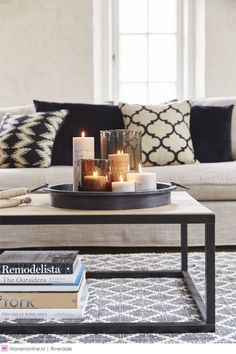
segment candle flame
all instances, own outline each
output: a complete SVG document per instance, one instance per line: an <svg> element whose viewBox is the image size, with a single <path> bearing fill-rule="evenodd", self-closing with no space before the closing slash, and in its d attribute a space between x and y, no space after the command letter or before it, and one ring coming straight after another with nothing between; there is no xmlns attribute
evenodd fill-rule
<svg viewBox="0 0 236 354"><path fill-rule="evenodd" d="M120 176L120 182L124 182L124 180L123 176Z"/></svg>
<svg viewBox="0 0 236 354"><path fill-rule="evenodd" d="M85 131L82 131L81 133L81 137L83 137L84 139L85 135Z"/></svg>
<svg viewBox="0 0 236 354"><path fill-rule="evenodd" d="M124 154L123 150L118 150L117 153L120 154Z"/></svg>
<svg viewBox="0 0 236 354"><path fill-rule="evenodd" d="M142 166L140 162L138 167L139 173L142 173Z"/></svg>
<svg viewBox="0 0 236 354"><path fill-rule="evenodd" d="M93 174L94 177L98 176L98 171L94 171Z"/></svg>

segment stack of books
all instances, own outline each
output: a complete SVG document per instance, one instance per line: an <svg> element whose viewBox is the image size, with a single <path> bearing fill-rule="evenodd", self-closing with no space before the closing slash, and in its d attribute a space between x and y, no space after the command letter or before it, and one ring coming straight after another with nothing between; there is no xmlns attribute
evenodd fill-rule
<svg viewBox="0 0 236 354"><path fill-rule="evenodd" d="M82 319L88 299L88 286L86 283L86 272L77 251L63 251L59 250L51 251L4 251L0 256L0 319L45 319L43 320L54 319L62 320L65 319Z"/></svg>

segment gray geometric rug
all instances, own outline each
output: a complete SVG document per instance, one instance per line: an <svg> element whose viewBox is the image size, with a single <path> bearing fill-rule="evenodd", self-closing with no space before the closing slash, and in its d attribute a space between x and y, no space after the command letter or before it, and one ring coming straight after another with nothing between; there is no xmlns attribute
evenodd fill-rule
<svg viewBox="0 0 236 354"><path fill-rule="evenodd" d="M144 321L187 321L200 319L198 313L181 279L167 278L150 278L146 279L109 279L105 280L89 279L89 299L83 322L108 322L128 321L133 322ZM218 252L216 256L216 333L153 334L111 335L107 334L95 335L91 334L83 335L58 335L54 334L46 335L41 334L35 335L0 335L0 343L56 343L60 344L89 343L236 343L236 252ZM161 253L156 254L85 255L82 258L88 270L147 270L180 269L180 255L176 253ZM189 257L189 269L196 286L204 300L204 253L192 253Z"/></svg>

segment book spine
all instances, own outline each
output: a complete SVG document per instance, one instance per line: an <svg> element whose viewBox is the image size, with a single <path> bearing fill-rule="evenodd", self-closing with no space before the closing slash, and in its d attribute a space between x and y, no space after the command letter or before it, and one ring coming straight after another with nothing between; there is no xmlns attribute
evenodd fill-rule
<svg viewBox="0 0 236 354"><path fill-rule="evenodd" d="M0 274L0 283L3 284L20 284L24 285L25 284L47 284L52 283L50 284L56 283L60 284L61 283L74 283L75 279L76 279L76 275L73 274L55 275L50 274L48 275L5 275Z"/></svg>
<svg viewBox="0 0 236 354"><path fill-rule="evenodd" d="M53 293L0 293L0 309L23 309L56 308L77 308L77 293L61 293L57 296Z"/></svg>
<svg viewBox="0 0 236 354"><path fill-rule="evenodd" d="M0 314L0 319L6 320L15 319L41 319L45 320L50 319L81 319L83 314L81 309L57 309L53 308L55 309L22 309L24 310L18 309L1 309Z"/></svg>
<svg viewBox="0 0 236 354"><path fill-rule="evenodd" d="M23 284L16 283L14 284L0 284L0 290L3 292L61 292L74 291L78 291L79 288L84 275L86 273L83 265L81 265L80 270L74 283L61 283L39 284L29 284L31 283Z"/></svg>
<svg viewBox="0 0 236 354"><path fill-rule="evenodd" d="M0 274L4 275L21 274L69 274L73 273L73 264L69 263L0 263Z"/></svg>
<svg viewBox="0 0 236 354"><path fill-rule="evenodd" d="M80 261L76 263L76 265L75 272L71 274L0 274L0 283L3 284L40 284L44 285L45 284L53 284L74 283L75 279L76 279L78 274L77 273L81 267L82 263Z"/></svg>
<svg viewBox="0 0 236 354"><path fill-rule="evenodd" d="M86 285L83 290L79 307L76 309L64 309L66 308L60 309L56 308L50 309L1 309L0 314L0 319L4 320L27 319L41 319L45 320L50 319L82 319L86 306L88 299L88 286Z"/></svg>
<svg viewBox="0 0 236 354"><path fill-rule="evenodd" d="M0 309L34 309L57 308L77 308L79 304L82 292L86 282L85 277L84 277L78 292L61 292L63 293L45 292L46 293L38 292L33 293L31 292L0 292Z"/></svg>

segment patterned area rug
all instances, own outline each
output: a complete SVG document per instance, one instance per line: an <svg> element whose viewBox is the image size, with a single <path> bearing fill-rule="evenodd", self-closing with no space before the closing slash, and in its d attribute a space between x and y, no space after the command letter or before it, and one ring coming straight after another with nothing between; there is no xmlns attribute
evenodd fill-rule
<svg viewBox="0 0 236 354"><path fill-rule="evenodd" d="M89 300L86 310L84 321L88 322L99 321L103 322L128 321L134 322L141 321L188 321L193 319L198 320L199 316L193 303L181 279L167 278L156 279L149 278L147 279L127 279L89 280L90 293ZM216 254L216 333L157 334L109 335L94 335L90 334L84 335L6 335L0 335L0 343L56 343L60 344L77 343L236 343L236 252L221 252ZM98 255L89 255L83 256L83 260L89 270L141 270L180 269L180 255L176 253L162 253L160 254ZM199 291L204 299L204 253L191 253L189 259L189 266L191 275Z"/></svg>

